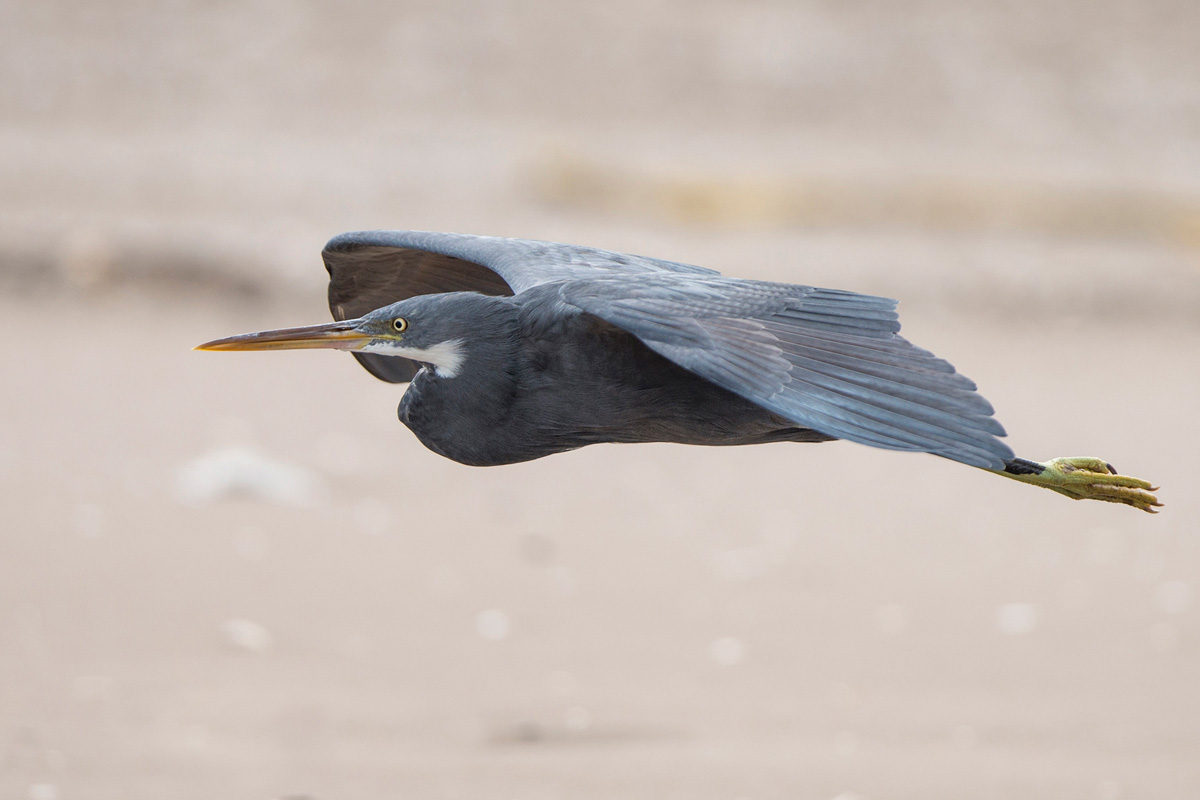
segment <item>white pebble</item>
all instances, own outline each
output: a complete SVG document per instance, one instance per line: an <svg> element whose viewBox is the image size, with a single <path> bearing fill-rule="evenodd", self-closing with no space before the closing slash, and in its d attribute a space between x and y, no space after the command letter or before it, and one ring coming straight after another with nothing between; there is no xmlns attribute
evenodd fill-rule
<svg viewBox="0 0 1200 800"><path fill-rule="evenodd" d="M29 800L58 800L60 794L56 784L48 783L36 783L30 785L28 789L28 796Z"/></svg>
<svg viewBox="0 0 1200 800"><path fill-rule="evenodd" d="M1035 605L1028 603L1009 603L1000 606L996 611L995 622L999 631L1007 635L1021 635L1030 633L1036 628L1039 622L1039 609Z"/></svg>
<svg viewBox="0 0 1200 800"><path fill-rule="evenodd" d="M511 629L510 618L506 613L498 609L489 609L478 613L476 620L476 630L483 639L490 641L499 641L508 637Z"/></svg>
<svg viewBox="0 0 1200 800"><path fill-rule="evenodd" d="M709 646L709 654L712 660L720 666L729 667L740 664L745 658L745 647L740 639L733 637L722 637L711 642Z"/></svg>
<svg viewBox="0 0 1200 800"><path fill-rule="evenodd" d="M245 618L233 618L221 623L221 630L228 646L247 652L261 653L270 648L273 642L273 636L260 624Z"/></svg>
<svg viewBox="0 0 1200 800"><path fill-rule="evenodd" d="M215 450L194 459L180 468L176 476L175 493L178 500L188 505L199 506L232 497L239 497L305 507L317 504L323 498L323 487L313 473L301 467L272 458L252 448L244 446L233 446Z"/></svg>

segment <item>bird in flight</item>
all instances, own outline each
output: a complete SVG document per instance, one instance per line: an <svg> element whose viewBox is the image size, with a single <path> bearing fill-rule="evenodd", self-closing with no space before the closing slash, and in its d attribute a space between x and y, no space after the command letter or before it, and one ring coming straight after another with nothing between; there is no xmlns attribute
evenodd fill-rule
<svg viewBox="0 0 1200 800"><path fill-rule="evenodd" d="M384 381L410 384L399 405L399 418L430 450L466 465L487 466L522 462L596 443L668 442L719 445L846 440L893 450L926 452L1079 499L1119 502L1153 513L1160 504L1150 483L1120 474L1102 458L1070 457L1037 462L1015 457L989 402L949 363L901 338L894 300L845 291L727 277L702 267L566 244L459 234L412 231L368 231L342 234L330 240L321 253L330 276L328 296L334 323L238 335L201 344L200 350L260 350L326 348L350 351L369 372Z"/></svg>

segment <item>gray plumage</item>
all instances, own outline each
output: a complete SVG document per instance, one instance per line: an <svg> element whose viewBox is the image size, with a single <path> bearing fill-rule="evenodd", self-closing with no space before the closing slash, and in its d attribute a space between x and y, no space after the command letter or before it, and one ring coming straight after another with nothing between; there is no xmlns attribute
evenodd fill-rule
<svg viewBox="0 0 1200 800"><path fill-rule="evenodd" d="M399 316L407 320L404 347L417 350L461 341L462 364L452 377L403 357L369 352L353 353L373 375L391 382L413 381L400 404L400 417L430 449L464 463L483 465L522 461L598 442L669 441L709 445L844 439L887 449L928 452L974 466L1001 471L1013 456L990 404L950 364L900 338L894 300L842 291L725 277L700 267L564 244L430 232L376 231L344 234L329 241L322 254L330 274L329 303L336 320L366 319L377 326Z"/></svg>

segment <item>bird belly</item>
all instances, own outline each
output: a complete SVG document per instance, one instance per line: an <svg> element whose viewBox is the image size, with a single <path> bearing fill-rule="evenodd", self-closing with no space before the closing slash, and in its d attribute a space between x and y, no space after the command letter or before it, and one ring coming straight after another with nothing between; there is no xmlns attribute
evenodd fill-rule
<svg viewBox="0 0 1200 800"><path fill-rule="evenodd" d="M534 355L512 379L500 379L496 370L474 370L469 358L462 374L448 379L424 369L415 376L399 407L399 418L427 448L458 463L475 466L490 466L523 462L597 443L638 443L661 442L714 446L728 446L787 441L816 442L834 438L803 427L710 382L661 357L628 335L575 329Z"/></svg>
<svg viewBox="0 0 1200 800"><path fill-rule="evenodd" d="M713 446L728 446L786 441L818 442L834 438L797 425L732 392L723 389L653 354L649 362L640 359L634 367L605 368L574 375L564 370L555 371L555 380L525 397L514 421L517 427L530 432L530 438L544 443L548 454L596 443L643 443L658 442Z"/></svg>

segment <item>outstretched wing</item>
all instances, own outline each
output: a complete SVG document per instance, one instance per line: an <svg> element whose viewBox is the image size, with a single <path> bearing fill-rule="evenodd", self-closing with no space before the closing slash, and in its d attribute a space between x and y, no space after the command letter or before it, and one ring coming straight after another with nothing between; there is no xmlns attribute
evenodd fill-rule
<svg viewBox="0 0 1200 800"><path fill-rule="evenodd" d="M633 279L570 281L559 287L561 301L632 333L654 351L694 373L788 419L827 435L888 449L928 452L978 467L1001 470L1013 451L995 437L1006 435L987 400L976 392L975 384L943 360L900 337L894 300L835 290L707 276L645 275Z"/></svg>
<svg viewBox="0 0 1200 800"><path fill-rule="evenodd" d="M456 234L404 231L374 231L338 235L327 244L322 254L330 274L329 301L335 319L348 319L417 294L461 291L507 296L543 284L558 282L561 301L630 332L655 351L683 367L796 423L835 437L889 449L929 452L978 467L1000 469L1013 452L995 437L1005 435L988 402L975 391L975 384L946 362L900 338L894 300L835 290L723 278L713 271L689 265L564 244ZM393 382L409 381L420 366L403 358L355 353L374 375Z"/></svg>
<svg viewBox="0 0 1200 800"><path fill-rule="evenodd" d="M359 317L375 309L416 295L469 290L499 296L510 295L543 283L608 276L669 272L697 275L715 275L715 271L684 264L559 243L459 234L413 231L369 231L340 234L329 241L321 254L331 277L328 294L332 315L339 320ZM406 359L382 355L354 353L355 357L373 374L388 382L410 381L421 366Z"/></svg>

